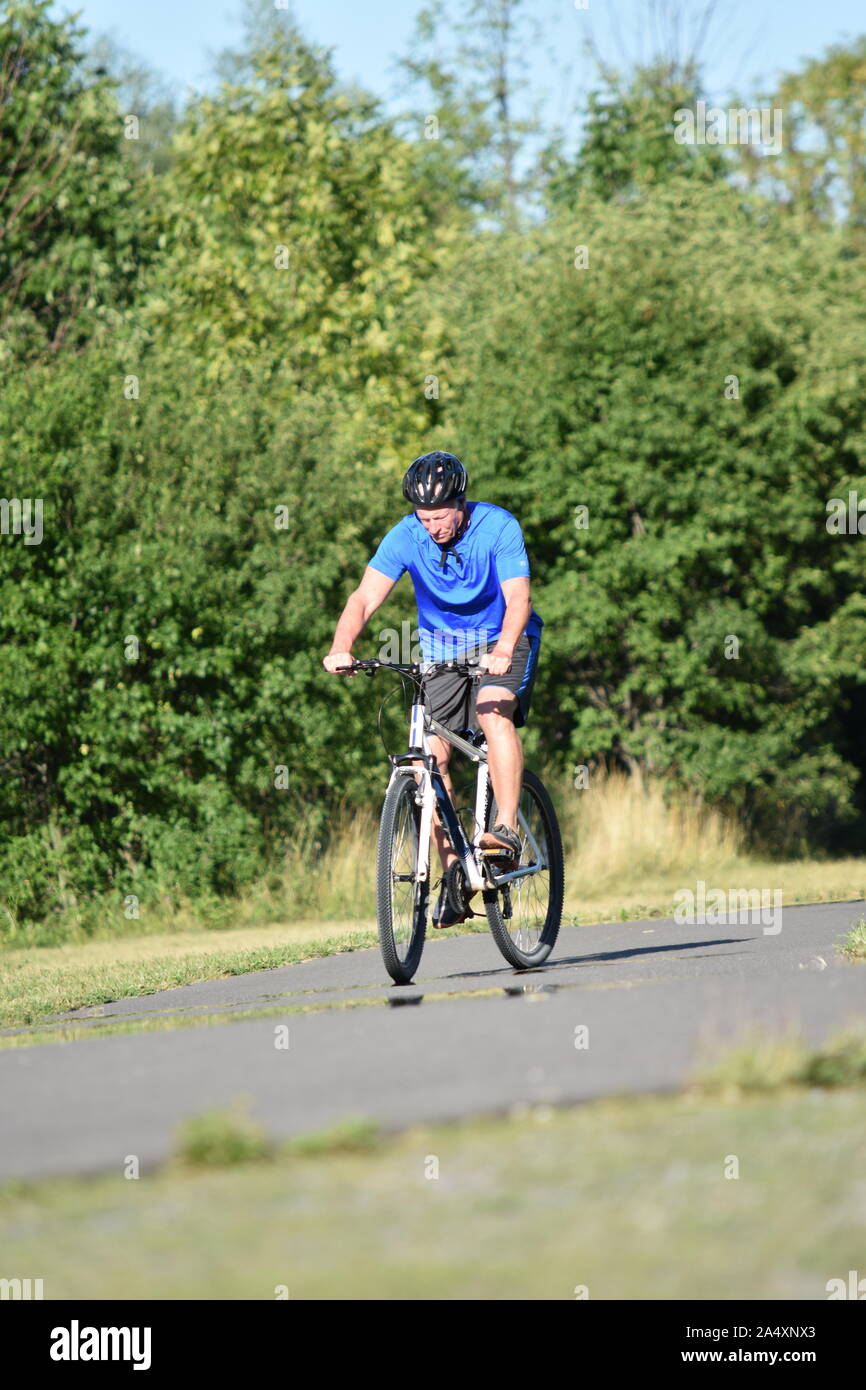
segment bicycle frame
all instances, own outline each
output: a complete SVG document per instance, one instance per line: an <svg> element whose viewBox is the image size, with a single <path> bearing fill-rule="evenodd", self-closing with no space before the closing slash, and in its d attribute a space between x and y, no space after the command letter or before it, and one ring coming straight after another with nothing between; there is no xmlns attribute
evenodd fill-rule
<svg viewBox="0 0 866 1390"><path fill-rule="evenodd" d="M412 704L408 752L391 756L392 770L389 786L397 776L411 775L419 780L421 810L417 870L417 881L424 882L429 876L430 841L434 808L438 808L441 820L462 865L469 888L478 891L498 887L542 871L546 866L541 860L539 848L522 812L518 809L518 822L532 853L533 864L500 874L494 873L489 863L482 859L479 844L484 827L489 775L487 752L464 739L429 715L423 702ZM475 836L471 844L467 839L430 747L430 734L441 737L478 765L474 816Z"/></svg>

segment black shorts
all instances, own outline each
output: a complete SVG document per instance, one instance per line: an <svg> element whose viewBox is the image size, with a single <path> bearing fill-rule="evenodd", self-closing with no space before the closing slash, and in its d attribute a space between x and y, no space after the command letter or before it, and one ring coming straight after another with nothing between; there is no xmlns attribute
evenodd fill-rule
<svg viewBox="0 0 866 1390"><path fill-rule="evenodd" d="M514 712L515 727L522 727L527 721L537 666L540 643L540 635L529 636L525 632L517 641L509 671L499 677L485 671L477 678L452 671L441 671L424 680L424 690L429 714L454 732L461 733L478 726L476 699L486 686L495 686L509 690L518 697ZM495 640L475 649L473 656L493 649L497 645Z"/></svg>

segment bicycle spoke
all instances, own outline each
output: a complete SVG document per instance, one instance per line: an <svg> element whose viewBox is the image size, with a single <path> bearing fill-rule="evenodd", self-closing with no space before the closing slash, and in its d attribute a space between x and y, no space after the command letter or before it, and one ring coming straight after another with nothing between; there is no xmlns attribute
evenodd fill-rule
<svg viewBox="0 0 866 1390"><path fill-rule="evenodd" d="M512 914L509 924L510 932L519 950L529 953L536 949L546 921L550 892L549 877L545 866L535 873L513 881L511 894ZM518 867L523 868L546 864L546 838L538 807L530 793L524 787L519 804L518 825L521 843L521 850ZM534 857L527 828L538 847L539 857ZM521 816L524 824L520 824Z"/></svg>
<svg viewBox="0 0 866 1390"><path fill-rule="evenodd" d="M415 868L417 848L417 834L413 802L404 799L401 808L391 863L393 932L395 941L401 949L407 947L413 936L415 911L418 894Z"/></svg>
<svg viewBox="0 0 866 1390"><path fill-rule="evenodd" d="M545 809L544 799L546 793L533 774L526 773L518 806L517 828L520 842L520 854L515 868L532 871L509 881L506 912L504 892L488 905L488 915L500 948L509 959L509 947L513 948L519 958L531 958L545 948L552 927L554 938L558 929L562 895L561 868L554 868L556 881L551 876L551 861L559 862L558 832L554 821L548 822L553 809ZM488 827L495 823L497 814L495 799L491 797L488 809ZM549 832L555 835L556 849L551 848Z"/></svg>

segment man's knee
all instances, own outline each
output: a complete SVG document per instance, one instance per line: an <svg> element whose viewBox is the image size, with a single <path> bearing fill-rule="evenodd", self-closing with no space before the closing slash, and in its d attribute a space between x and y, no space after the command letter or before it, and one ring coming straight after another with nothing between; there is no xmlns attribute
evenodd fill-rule
<svg viewBox="0 0 866 1390"><path fill-rule="evenodd" d="M476 703L476 714L482 730L487 736L502 730L506 724L514 728L514 715L517 704L516 696L504 690L499 691L492 687L489 693L481 691Z"/></svg>
<svg viewBox="0 0 866 1390"><path fill-rule="evenodd" d="M431 750L436 760L438 768L443 774L447 772L451 753L452 746L444 740L436 738L431 740Z"/></svg>

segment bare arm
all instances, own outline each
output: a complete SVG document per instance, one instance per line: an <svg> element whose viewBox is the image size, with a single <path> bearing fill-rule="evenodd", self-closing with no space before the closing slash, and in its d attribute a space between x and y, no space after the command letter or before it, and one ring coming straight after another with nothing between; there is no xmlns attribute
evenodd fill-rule
<svg viewBox="0 0 866 1390"><path fill-rule="evenodd" d="M501 586L506 603L501 632L494 648L481 658L481 664L494 675L503 675L510 669L515 646L527 626L532 610L529 579L524 576L502 581Z"/></svg>
<svg viewBox="0 0 866 1390"><path fill-rule="evenodd" d="M367 565L359 587L349 596L337 625L330 652L323 660L324 668L333 673L350 664L353 659L351 653L352 647L372 615L383 603L393 588L396 581Z"/></svg>

